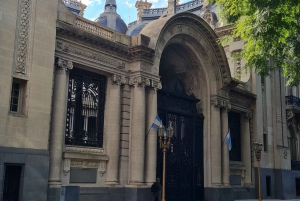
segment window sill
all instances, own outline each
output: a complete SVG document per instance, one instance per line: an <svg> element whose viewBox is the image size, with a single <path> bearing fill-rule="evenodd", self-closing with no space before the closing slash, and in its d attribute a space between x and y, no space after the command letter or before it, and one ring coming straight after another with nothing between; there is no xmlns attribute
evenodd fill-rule
<svg viewBox="0 0 300 201"><path fill-rule="evenodd" d="M23 114L21 114L17 112L13 112L9 111L8 115L10 115L16 117L27 118L27 116Z"/></svg>

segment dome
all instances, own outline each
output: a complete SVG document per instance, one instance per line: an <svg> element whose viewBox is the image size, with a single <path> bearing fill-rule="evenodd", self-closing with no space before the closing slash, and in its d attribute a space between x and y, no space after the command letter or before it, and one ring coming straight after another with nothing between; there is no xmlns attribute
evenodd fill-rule
<svg viewBox="0 0 300 201"><path fill-rule="evenodd" d="M124 34L126 34L127 30L128 29L126 24L120 16L116 11L117 7L116 2L115 0L106 0L105 7L105 11L94 21L104 26L108 27Z"/></svg>

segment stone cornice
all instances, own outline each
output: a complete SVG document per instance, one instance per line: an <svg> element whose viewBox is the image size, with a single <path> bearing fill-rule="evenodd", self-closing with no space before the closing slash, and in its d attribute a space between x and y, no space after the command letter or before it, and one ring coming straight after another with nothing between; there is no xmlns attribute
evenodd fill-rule
<svg viewBox="0 0 300 201"><path fill-rule="evenodd" d="M125 59L129 59L129 46L118 43L98 36L80 29L64 23L59 21L57 21L56 28L57 32L57 36L62 38L66 38L69 40L79 41L83 43L86 43L86 46L93 46L93 47L101 50L106 52L107 54L111 54L116 55Z"/></svg>
<svg viewBox="0 0 300 201"><path fill-rule="evenodd" d="M232 34L232 30L235 29L235 25L229 24L231 25L227 25L220 27L216 28L215 31L218 37L221 37L226 35L230 35Z"/></svg>
<svg viewBox="0 0 300 201"><path fill-rule="evenodd" d="M252 111L251 107L253 103L254 103L256 99L256 95L249 92L249 91L238 89L240 88L234 88L229 91L229 93L230 101L233 109L244 112L249 113L253 112Z"/></svg>
<svg viewBox="0 0 300 201"><path fill-rule="evenodd" d="M154 52L155 53L153 49L143 46L135 46L130 48L130 60L132 61L141 60L149 62L152 62L154 56Z"/></svg>

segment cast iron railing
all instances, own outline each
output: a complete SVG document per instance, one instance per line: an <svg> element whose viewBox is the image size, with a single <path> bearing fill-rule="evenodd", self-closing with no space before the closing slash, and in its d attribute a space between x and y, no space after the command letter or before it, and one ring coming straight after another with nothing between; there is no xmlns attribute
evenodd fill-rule
<svg viewBox="0 0 300 201"><path fill-rule="evenodd" d="M291 169L294 170L300 170L300 161L291 160Z"/></svg>
<svg viewBox="0 0 300 201"><path fill-rule="evenodd" d="M300 107L300 98L297 97L292 95L288 95L290 96L285 96L285 101L286 105L291 105L295 106Z"/></svg>

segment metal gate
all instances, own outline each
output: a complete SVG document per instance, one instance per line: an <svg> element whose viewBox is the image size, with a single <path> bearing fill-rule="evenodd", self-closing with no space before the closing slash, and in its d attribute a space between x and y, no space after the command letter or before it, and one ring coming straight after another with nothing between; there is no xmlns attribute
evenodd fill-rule
<svg viewBox="0 0 300 201"><path fill-rule="evenodd" d="M181 80L176 79L173 86L173 90L171 91L162 90L158 91L158 113L163 122L166 126L168 121L172 121L172 125L174 129L174 135L171 141L171 148L167 151L166 168L166 201L194 201L203 200L204 196L203 167L203 117L201 114L197 114L196 104L199 100L194 97L193 95L189 96L185 93L183 84ZM158 146L157 157L157 177L161 178L162 172L162 153Z"/></svg>

